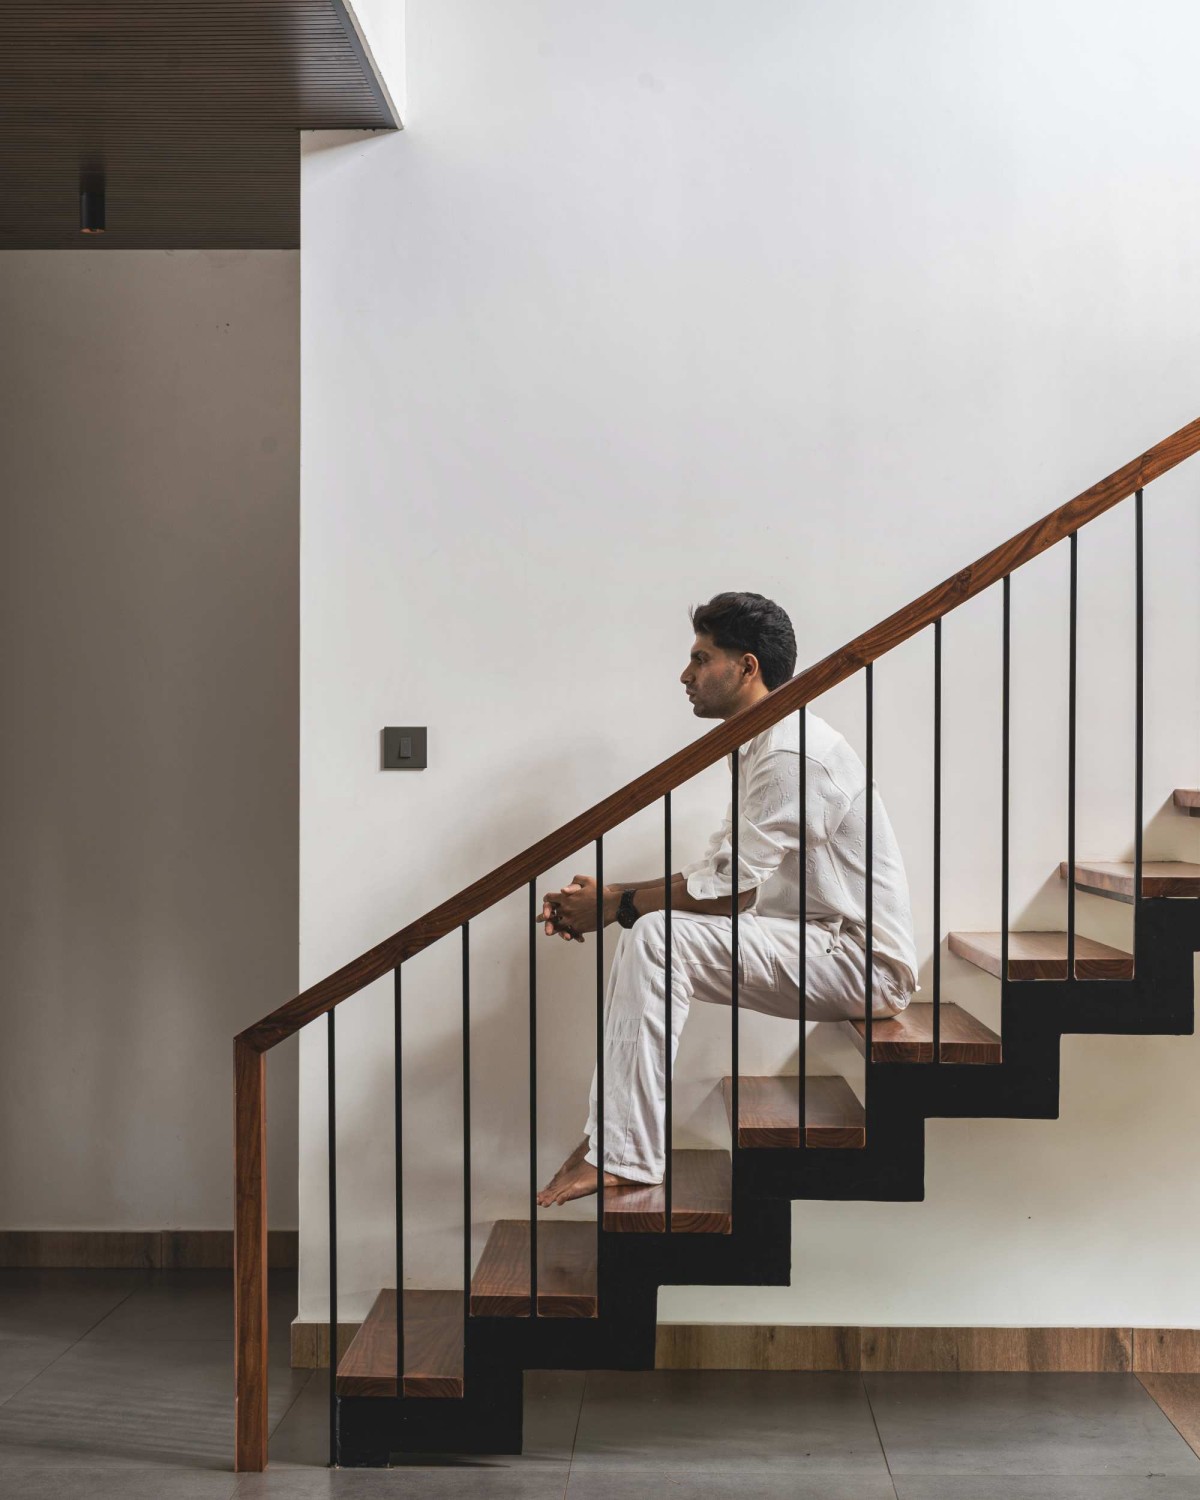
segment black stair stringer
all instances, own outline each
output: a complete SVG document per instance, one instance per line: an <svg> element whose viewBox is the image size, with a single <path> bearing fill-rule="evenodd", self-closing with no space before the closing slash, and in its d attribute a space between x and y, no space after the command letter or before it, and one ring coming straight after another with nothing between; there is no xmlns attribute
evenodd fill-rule
<svg viewBox="0 0 1200 1500"><path fill-rule="evenodd" d="M1200 950L1200 903L1193 900L1147 900L1137 908L1137 974L1132 981L1010 981L1001 986L1003 1061L997 1065L877 1063L872 1072L867 1105L867 1145L861 1149L740 1149L735 1155L732 1232L728 1235L606 1233L601 1237L598 1286L601 1315L593 1319L472 1318L467 1325L463 1398L339 1398L339 1461L345 1466L386 1465L393 1453L516 1453L521 1450L524 1369L646 1369L654 1366L659 1285L789 1284L792 1199L914 1201L924 1198L924 1121L934 1117L1058 1118L1060 1038L1065 1034L1192 1034L1194 1025L1194 953Z"/></svg>
<svg viewBox="0 0 1200 1500"><path fill-rule="evenodd" d="M473 1317L467 1327L463 1398L343 1398L338 1399L339 1463L346 1466L385 1466L391 1453L514 1453L522 1450L522 1377L525 1369L651 1369L655 1362L658 1287L663 1284L789 1284L791 1256L791 1201L748 1194L735 1180L731 1234L604 1233L600 1248L598 1291L602 1314L594 1319Z"/></svg>
<svg viewBox="0 0 1200 1500"><path fill-rule="evenodd" d="M1141 902L1137 914L1137 974L1132 981L1009 981L1001 986L1003 1062L989 1065L880 1063L873 1069L868 1099L867 1144L863 1150L778 1149L740 1152L738 1169L754 1192L803 1199L914 1201L924 1198L924 1121L928 1118L1057 1118L1059 1113L1060 1041L1063 1034L1192 1034L1194 1025L1194 953L1200 950L1200 901L1155 899Z"/></svg>

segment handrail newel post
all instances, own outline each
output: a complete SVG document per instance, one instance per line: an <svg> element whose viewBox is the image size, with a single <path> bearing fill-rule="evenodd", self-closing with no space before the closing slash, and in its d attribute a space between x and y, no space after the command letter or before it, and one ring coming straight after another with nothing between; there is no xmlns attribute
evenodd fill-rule
<svg viewBox="0 0 1200 1500"><path fill-rule="evenodd" d="M267 1466L268 1333L267 1270L265 1055L239 1036L234 1043L235 1126L234 1135L235 1175L235 1471L259 1472Z"/></svg>

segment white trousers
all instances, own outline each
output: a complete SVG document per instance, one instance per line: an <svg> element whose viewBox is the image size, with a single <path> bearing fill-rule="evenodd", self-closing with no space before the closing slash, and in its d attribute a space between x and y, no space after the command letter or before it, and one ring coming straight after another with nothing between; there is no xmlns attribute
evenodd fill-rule
<svg viewBox="0 0 1200 1500"><path fill-rule="evenodd" d="M661 1183L665 1169L664 1127L666 998L664 913L654 911L622 931L610 969L604 1005L605 1169L624 1178L647 1183ZM672 916L672 1066L692 1000L731 1005L732 923L729 916L675 911ZM850 932L812 922L805 928L807 1021L859 1019L865 1014L865 951ZM798 1021L800 995L795 979L786 969L770 936L772 925L790 925L749 912L739 915L739 1007ZM873 1015L887 1017L904 1008L911 997L903 974L877 955L873 959ZM587 1125L588 1163L597 1165L597 1084L593 1075Z"/></svg>

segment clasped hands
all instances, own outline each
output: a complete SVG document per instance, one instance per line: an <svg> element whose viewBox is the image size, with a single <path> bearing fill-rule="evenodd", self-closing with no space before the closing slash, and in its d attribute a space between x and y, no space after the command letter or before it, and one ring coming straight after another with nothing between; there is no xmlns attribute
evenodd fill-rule
<svg viewBox="0 0 1200 1500"><path fill-rule="evenodd" d="M542 916L545 934L549 936L557 934L565 940L584 942L584 932L595 931L597 924L597 891L595 878L584 875L574 875L570 883L560 890L544 894ZM605 925L615 920L622 889L605 886L603 890L603 917Z"/></svg>

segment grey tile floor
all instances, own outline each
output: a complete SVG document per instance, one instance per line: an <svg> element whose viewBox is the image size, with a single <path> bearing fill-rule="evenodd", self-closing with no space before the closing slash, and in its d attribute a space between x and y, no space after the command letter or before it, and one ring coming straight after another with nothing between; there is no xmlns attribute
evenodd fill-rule
<svg viewBox="0 0 1200 1500"><path fill-rule="evenodd" d="M1200 1500L1200 1461L1134 1377L1098 1375L841 1375L740 1372L537 1372L526 1379L526 1449L522 1456L412 1463L386 1471L331 1471L326 1468L327 1377L288 1368L287 1332L294 1305L294 1281L272 1277L271 1468L263 1475L231 1474L231 1279L224 1273L0 1271L0 1497L9 1500L227 1500L237 1497L446 1500L479 1495L534 1500L568 1496L573 1500L684 1500L1130 1500Z"/></svg>

